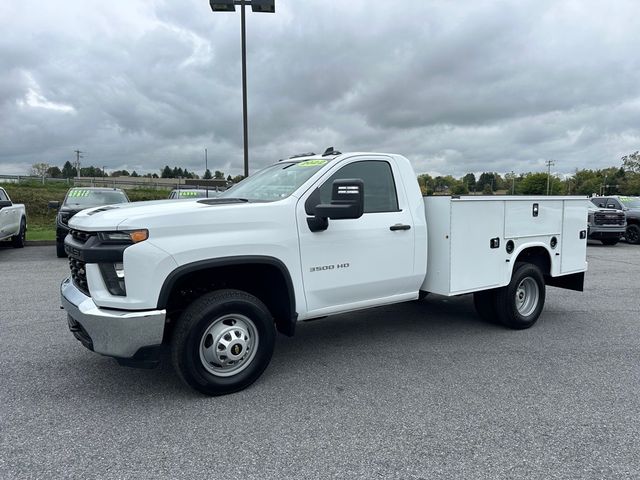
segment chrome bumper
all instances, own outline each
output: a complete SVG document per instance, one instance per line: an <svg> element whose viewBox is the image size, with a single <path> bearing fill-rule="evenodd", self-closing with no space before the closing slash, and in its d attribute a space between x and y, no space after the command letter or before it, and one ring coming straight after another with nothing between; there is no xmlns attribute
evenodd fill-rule
<svg viewBox="0 0 640 480"><path fill-rule="evenodd" d="M61 283L61 299L62 305L72 320L74 324L79 324L89 338L94 351L103 355L121 358L132 358L141 348L161 345L163 336L166 314L166 310L132 311L121 311L97 307L91 298L82 293L73 283L69 277Z"/></svg>

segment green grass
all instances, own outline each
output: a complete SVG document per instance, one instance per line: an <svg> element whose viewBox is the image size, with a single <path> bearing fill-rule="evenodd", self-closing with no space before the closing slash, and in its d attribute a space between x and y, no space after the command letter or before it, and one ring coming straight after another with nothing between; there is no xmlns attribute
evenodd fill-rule
<svg viewBox="0 0 640 480"><path fill-rule="evenodd" d="M32 182L17 184L1 184L8 193L13 202L25 204L28 224L27 240L55 240L55 222L57 211L48 208L48 202L54 200L63 202L67 190L71 187L65 184L51 183L44 184ZM168 198L168 190L142 189L127 189L126 193L132 202L137 201L164 199Z"/></svg>

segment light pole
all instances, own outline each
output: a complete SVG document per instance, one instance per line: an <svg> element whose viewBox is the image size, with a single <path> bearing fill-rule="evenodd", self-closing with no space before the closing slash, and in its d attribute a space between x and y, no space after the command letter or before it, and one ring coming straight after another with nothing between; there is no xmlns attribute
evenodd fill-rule
<svg viewBox="0 0 640 480"><path fill-rule="evenodd" d="M515 174L513 170L511 171L512 179L512 195L516 194L515 193Z"/></svg>
<svg viewBox="0 0 640 480"><path fill-rule="evenodd" d="M247 88L246 73L246 43L245 20L245 6L250 5L253 12L268 13L275 13L275 0L210 0L210 7L213 12L235 12L235 6L239 4L241 13L241 40L242 62L242 85L243 107L243 136L244 158L244 176L249 177L248 152Z"/></svg>

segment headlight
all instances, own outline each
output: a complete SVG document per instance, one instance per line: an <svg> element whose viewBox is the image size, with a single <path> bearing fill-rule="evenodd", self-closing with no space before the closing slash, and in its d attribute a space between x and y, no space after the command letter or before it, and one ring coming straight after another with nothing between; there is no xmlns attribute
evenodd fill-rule
<svg viewBox="0 0 640 480"><path fill-rule="evenodd" d="M129 244L127 243L138 243L147 239L148 237L148 230L144 229L139 230L131 231L106 232L102 232L98 233L98 237L104 242L111 243Z"/></svg>

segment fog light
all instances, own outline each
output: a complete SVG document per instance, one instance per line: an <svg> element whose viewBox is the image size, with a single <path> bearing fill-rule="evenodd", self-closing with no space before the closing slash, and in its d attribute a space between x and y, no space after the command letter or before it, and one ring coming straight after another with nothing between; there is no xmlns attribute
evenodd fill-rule
<svg viewBox="0 0 640 480"><path fill-rule="evenodd" d="M112 295L121 296L126 296L126 288L124 276L124 268L122 263L101 263L99 266L101 272L107 289Z"/></svg>
<svg viewBox="0 0 640 480"><path fill-rule="evenodd" d="M120 279L124 279L124 265L121 263L115 263L114 265L114 269L117 277Z"/></svg>

